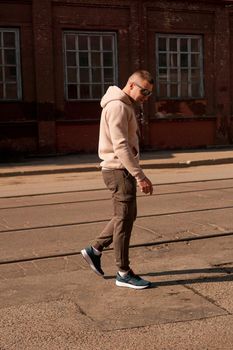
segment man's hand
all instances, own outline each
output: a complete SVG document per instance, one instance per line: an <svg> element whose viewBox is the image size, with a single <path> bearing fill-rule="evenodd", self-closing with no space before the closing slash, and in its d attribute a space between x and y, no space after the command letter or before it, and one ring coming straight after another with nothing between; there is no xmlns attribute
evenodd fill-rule
<svg viewBox="0 0 233 350"><path fill-rule="evenodd" d="M137 182L139 187L141 191L142 192L146 194L150 194L150 196L153 192L153 187L151 181L146 177L142 180Z"/></svg>

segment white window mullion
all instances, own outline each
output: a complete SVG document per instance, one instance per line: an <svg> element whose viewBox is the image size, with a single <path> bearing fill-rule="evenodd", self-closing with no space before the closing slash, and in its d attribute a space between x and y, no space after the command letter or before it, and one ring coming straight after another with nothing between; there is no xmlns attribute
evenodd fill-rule
<svg viewBox="0 0 233 350"><path fill-rule="evenodd" d="M192 64L191 59L192 55L191 50L191 38L188 38L188 97L192 97L192 85L191 78Z"/></svg>
<svg viewBox="0 0 233 350"><path fill-rule="evenodd" d="M3 93L3 100L6 99L6 92L5 77L4 61L4 55L3 40L3 32L0 33L1 35L1 50L2 66L2 83L3 87L2 85Z"/></svg>
<svg viewBox="0 0 233 350"><path fill-rule="evenodd" d="M104 83L104 67L103 52L104 52L103 49L103 38L101 35L100 40L100 57L101 63L100 61L101 69L101 92L103 96L105 88Z"/></svg>
<svg viewBox="0 0 233 350"><path fill-rule="evenodd" d="M178 98L182 97L181 96L181 82L182 84L181 79L181 60L180 43L180 38L178 38L177 41L177 66L178 82Z"/></svg>
<svg viewBox="0 0 233 350"><path fill-rule="evenodd" d="M19 32L18 29L15 33L16 43L15 50L16 48L16 73L17 87L17 91L18 99L21 99L22 97L22 92L21 85L22 87L21 81L20 66L21 68L20 57L20 49L19 40L20 40L19 36Z"/></svg>
<svg viewBox="0 0 233 350"><path fill-rule="evenodd" d="M200 79L200 85L199 83L200 89L200 94L202 98L204 95L204 79L203 62L203 51L202 42L200 38L199 38L198 42L199 56L199 65L200 69L199 73Z"/></svg>
<svg viewBox="0 0 233 350"><path fill-rule="evenodd" d="M91 57L91 36L89 36L88 39L88 64L89 80L89 88L90 98L91 100L93 95L92 92L92 86L93 82L92 77L92 71L91 69L92 65L91 60L92 62Z"/></svg>
<svg viewBox="0 0 233 350"><path fill-rule="evenodd" d="M171 96L170 81L170 53L169 49L170 43L170 38L168 38L170 37L166 38L166 58L167 74L167 94L169 98Z"/></svg>
<svg viewBox="0 0 233 350"><path fill-rule="evenodd" d="M168 99L173 98L179 99L184 98L192 98L203 97L204 95L203 74L204 76L203 67L203 57L202 38L200 35L174 34L156 34L156 78L159 85L163 84L165 81L167 89L166 90L167 96L163 96L160 90L158 90L158 97L165 98L167 97ZM177 42L177 96L172 96L174 93L171 94L171 90L173 83L171 80L171 69L174 65L170 66L170 57L174 58L172 51L170 50L174 48L169 45L169 40L176 40ZM164 81L164 75L160 80L160 69L164 69L163 64L159 58L161 54L166 54L166 65L167 63L166 72L166 78ZM193 82L192 78L192 68L199 71L199 77L196 75ZM187 42L187 48L184 48L184 51L181 50L181 41L183 39L184 43ZM192 39L194 39L194 44L195 46L198 42L199 48L197 49L193 46L194 49L192 53ZM192 67L192 57L195 58L194 63L198 58L198 67L195 62L195 67ZM161 38L161 42L166 39L166 47L159 45ZM194 84L199 84L199 90L192 88ZM185 83L184 89L185 96L182 96L182 87ZM183 53L182 60L181 62L181 56ZM185 79L182 83L182 78ZM193 55L198 55L197 57Z"/></svg>
<svg viewBox="0 0 233 350"><path fill-rule="evenodd" d="M18 29L6 28L0 28L0 35L1 47L0 52L2 63L1 68L2 66L2 94L0 97L1 100L20 100L22 97L21 79L20 60L20 46L19 42L20 38ZM5 60L5 50L14 50L14 54L15 62L14 64L10 62L10 63ZM10 81L7 81L6 70L6 66L15 68L16 75L15 76L15 80L11 77ZM9 46L4 46L4 36L10 33L15 35L13 40L15 43ZM7 84L14 88L15 85L14 95L9 95L6 88Z"/></svg>
<svg viewBox="0 0 233 350"><path fill-rule="evenodd" d="M75 38L75 42L76 58L76 71L77 87L77 98L80 99L80 73L79 56L79 37L78 34ZM67 98L68 100L68 95Z"/></svg>
<svg viewBox="0 0 233 350"><path fill-rule="evenodd" d="M76 36L76 46L75 50L76 58L76 64L77 76L76 83L79 88L77 92L77 96L72 95L72 89L73 81L69 81L69 78L66 73L65 95L67 100L100 100L105 91L107 85L116 83L117 72L116 45L116 34L112 32L96 32L64 31L64 58L65 67L64 71L67 71L67 62L66 57L68 50L67 51L66 39L68 41L69 35ZM110 53L110 65L107 64L106 68L109 68L109 81L105 81L104 68L104 48L103 43L104 37L109 37L112 41L106 42L107 46L105 51ZM99 45L96 50L95 47L91 47L91 38L99 39ZM98 56L99 54L100 64L97 60L97 67L96 62L92 62L92 58L98 60ZM95 64L97 76L93 76L94 73L93 68ZM80 77L80 68L84 78L84 82ZM95 51L97 54L97 58L94 58ZM70 95L69 87L71 87L71 95ZM91 88L96 84L94 89ZM88 85L89 89L85 89Z"/></svg>

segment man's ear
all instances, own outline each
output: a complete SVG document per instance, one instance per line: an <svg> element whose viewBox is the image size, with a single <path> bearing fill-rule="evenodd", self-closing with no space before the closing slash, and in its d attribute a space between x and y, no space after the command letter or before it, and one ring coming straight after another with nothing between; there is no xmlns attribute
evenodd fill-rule
<svg viewBox="0 0 233 350"><path fill-rule="evenodd" d="M133 89L134 83L133 82L129 82L129 85L130 89Z"/></svg>

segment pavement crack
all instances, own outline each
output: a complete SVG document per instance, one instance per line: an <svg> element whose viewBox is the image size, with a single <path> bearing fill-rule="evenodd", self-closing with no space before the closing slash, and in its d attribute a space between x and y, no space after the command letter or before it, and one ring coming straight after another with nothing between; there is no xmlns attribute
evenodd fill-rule
<svg viewBox="0 0 233 350"><path fill-rule="evenodd" d="M230 312L225 308L219 304L213 299L209 297L204 295L198 291L193 287L189 285L182 285L186 288L194 293L194 294L199 296L212 304L227 313L227 315L231 315L231 312Z"/></svg>
<svg viewBox="0 0 233 350"><path fill-rule="evenodd" d="M208 223L208 225L216 229L221 232L225 232L226 229L217 225L212 223Z"/></svg>
<svg viewBox="0 0 233 350"><path fill-rule="evenodd" d="M35 269L41 273L43 273L43 270L38 267L38 263L34 261L31 261L32 264Z"/></svg>
<svg viewBox="0 0 233 350"><path fill-rule="evenodd" d="M16 267L17 265L23 272L24 276L26 276L26 269L21 265L23 264L17 263Z"/></svg>
<svg viewBox="0 0 233 350"><path fill-rule="evenodd" d="M65 256L64 259L65 266L64 267L64 271L67 271L68 269L69 261L68 256Z"/></svg>
<svg viewBox="0 0 233 350"><path fill-rule="evenodd" d="M151 233L156 234L156 232L155 231L150 229L143 226L137 225L139 224L134 224L134 227L136 227L144 230Z"/></svg>

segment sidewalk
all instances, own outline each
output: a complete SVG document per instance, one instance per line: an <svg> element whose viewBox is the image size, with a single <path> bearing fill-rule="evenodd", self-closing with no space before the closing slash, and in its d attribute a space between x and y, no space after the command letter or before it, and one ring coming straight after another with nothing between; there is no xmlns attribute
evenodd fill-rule
<svg viewBox="0 0 233 350"><path fill-rule="evenodd" d="M76 155L52 156L51 157L29 158L21 162L4 163L0 163L0 177L27 175L33 175L44 174L76 172L97 171L99 168L99 163L100 161L97 154L78 154ZM158 151L142 152L140 165L145 169L160 168L171 168L197 166L233 163L233 148L224 148L219 149L212 149L206 150L200 149L196 150L172 151Z"/></svg>

